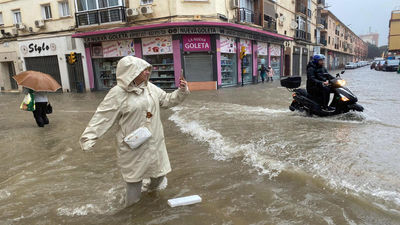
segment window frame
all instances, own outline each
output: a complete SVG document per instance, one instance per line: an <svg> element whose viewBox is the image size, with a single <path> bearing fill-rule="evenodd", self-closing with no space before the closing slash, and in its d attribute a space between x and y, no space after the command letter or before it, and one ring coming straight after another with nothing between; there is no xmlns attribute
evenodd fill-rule
<svg viewBox="0 0 400 225"><path fill-rule="evenodd" d="M64 1L59 1L58 4L59 10L59 14L60 18L69 17L71 16L71 10L70 12L69 2L66 0ZM67 11L67 15L64 14L65 10L64 12L64 6L68 7L67 8L66 13Z"/></svg>
<svg viewBox="0 0 400 225"><path fill-rule="evenodd" d="M154 0L140 0L140 6L148 5L152 5L154 2ZM149 3L144 3L144 1L148 2ZM150 1L152 2L149 2Z"/></svg>
<svg viewBox="0 0 400 225"><path fill-rule="evenodd" d="M88 0L74 0L75 2L75 8L76 12L84 12L96 10L105 9L116 7L119 7L124 6L124 0L118 0L118 4L113 6L109 6L109 1L111 0L106 0L108 6L106 7L99 7L99 0L95 0L95 8L93 9L88 9ZM85 3L86 9L83 10L79 10L78 7L78 1L84 1Z"/></svg>
<svg viewBox="0 0 400 225"><path fill-rule="evenodd" d="M14 9L16 10L12 10L13 16L13 21L14 25L17 24L22 24L22 15L20 9ZM18 20L17 17L18 19L17 15L19 15L19 21L16 20Z"/></svg>
<svg viewBox="0 0 400 225"><path fill-rule="evenodd" d="M0 11L0 26L3 26L4 24L3 13L4 12Z"/></svg>
<svg viewBox="0 0 400 225"><path fill-rule="evenodd" d="M53 19L53 16L51 10L51 4L49 3L47 4L43 4L41 5L42 13L42 18L45 20L49 20ZM50 16L48 19L47 14L48 13L49 13L49 17ZM49 10L47 13L47 9Z"/></svg>

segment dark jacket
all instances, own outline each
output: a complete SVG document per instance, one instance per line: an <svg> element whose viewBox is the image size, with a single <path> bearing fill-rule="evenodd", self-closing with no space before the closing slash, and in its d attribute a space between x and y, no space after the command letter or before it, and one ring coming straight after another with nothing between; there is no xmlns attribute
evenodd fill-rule
<svg viewBox="0 0 400 225"><path fill-rule="evenodd" d="M328 73L327 69L325 67L321 67L312 62L308 62L310 63L307 66L307 91L311 93L314 92L319 92L319 91L323 86L323 82L327 81L328 80L334 79L334 77Z"/></svg>

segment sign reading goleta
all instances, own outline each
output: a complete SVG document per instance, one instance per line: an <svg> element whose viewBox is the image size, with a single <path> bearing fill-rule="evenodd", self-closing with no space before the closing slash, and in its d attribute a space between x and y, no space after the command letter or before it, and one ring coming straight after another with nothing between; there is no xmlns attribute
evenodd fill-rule
<svg viewBox="0 0 400 225"><path fill-rule="evenodd" d="M85 43L96 42L109 41L118 40L140 38L179 34L221 34L241 38L251 39L255 40L273 42L280 43L284 40L279 40L267 35L255 34L244 32L228 29L217 27L195 26L197 27L175 27L155 30L139 31L132 31L117 33L112 33L108 34L89 37L84 38Z"/></svg>

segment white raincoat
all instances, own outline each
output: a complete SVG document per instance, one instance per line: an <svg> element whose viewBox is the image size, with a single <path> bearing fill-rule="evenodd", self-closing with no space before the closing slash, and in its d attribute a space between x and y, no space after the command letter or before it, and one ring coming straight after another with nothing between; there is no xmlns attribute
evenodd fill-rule
<svg viewBox="0 0 400 225"><path fill-rule="evenodd" d="M132 81L144 70L152 65L143 60L132 56L127 56L120 60L117 66L117 85L111 89L99 106L82 135L80 139L81 148L84 150L89 150L94 146L96 141L110 129L116 121L118 124L118 130L116 134L118 149L117 151L118 161L123 178L127 182L138 182L146 178L155 178L165 175L171 171L169 160L164 139L163 127L160 118L160 107L167 108L172 107L182 102L189 93L188 89L179 89L171 93L167 93L149 82L146 86L144 83L138 87L134 85ZM153 136L138 148L133 150L123 141L124 137L128 135L141 126L146 126ZM146 123L147 120L146 115L149 110L152 114L150 123Z"/></svg>

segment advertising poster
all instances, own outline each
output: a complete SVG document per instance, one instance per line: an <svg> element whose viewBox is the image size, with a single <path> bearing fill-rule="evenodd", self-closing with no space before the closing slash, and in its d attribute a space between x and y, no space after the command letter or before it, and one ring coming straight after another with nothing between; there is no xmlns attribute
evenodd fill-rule
<svg viewBox="0 0 400 225"><path fill-rule="evenodd" d="M173 53L172 44L172 37L170 36L162 36L160 37L142 38L142 43L143 55L150 55L167 54L171 54Z"/></svg>
<svg viewBox="0 0 400 225"><path fill-rule="evenodd" d="M236 43L235 38L231 37L224 36L220 36L220 47L221 53L233 53L235 54L237 50L236 47Z"/></svg>

